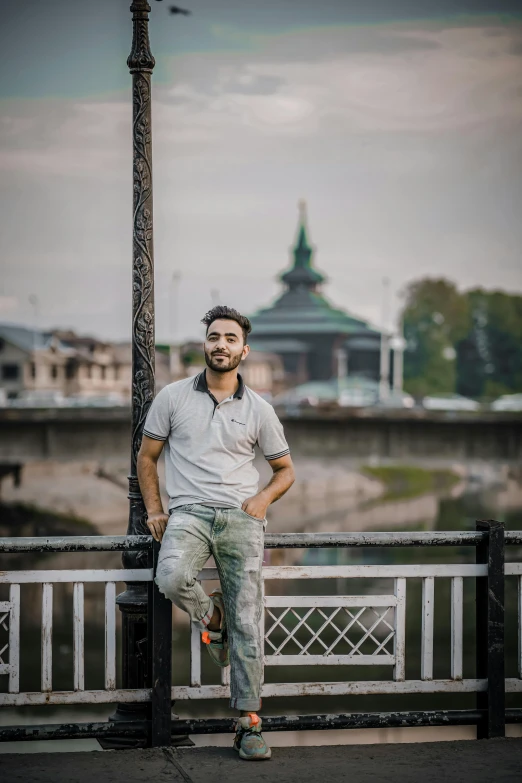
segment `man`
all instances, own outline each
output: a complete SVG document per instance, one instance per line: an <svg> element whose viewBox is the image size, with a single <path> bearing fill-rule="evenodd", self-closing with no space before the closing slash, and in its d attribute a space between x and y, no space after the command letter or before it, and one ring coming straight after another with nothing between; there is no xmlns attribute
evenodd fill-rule
<svg viewBox="0 0 522 783"><path fill-rule="evenodd" d="M294 480L293 466L281 424L271 405L246 386L236 368L249 354L247 338L251 330L250 321L231 308L217 305L202 320L207 329L204 350L207 369L195 377L169 384L156 396L146 419L142 444L138 458L138 477L148 516L148 526L155 539L162 542L156 577L157 586L175 604L184 610L203 632L202 637L213 660L220 666L231 665L231 706L240 711L234 744L241 758L249 760L269 759L272 754L261 733L261 721L259 717L263 646L260 631L262 604L262 566L267 508L290 488ZM207 597L196 577L210 556L214 556L222 587ZM169 514L164 513L158 485L157 462L166 441L168 445L166 452L166 485L169 496ZM258 492L259 475L253 465L256 442L271 466L273 474L267 486Z"/></svg>

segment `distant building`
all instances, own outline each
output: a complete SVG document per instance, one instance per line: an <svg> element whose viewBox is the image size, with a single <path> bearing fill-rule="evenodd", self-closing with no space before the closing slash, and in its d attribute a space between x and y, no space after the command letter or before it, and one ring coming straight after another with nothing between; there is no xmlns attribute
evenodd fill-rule
<svg viewBox="0 0 522 783"><path fill-rule="evenodd" d="M65 331L55 330L53 334L67 350L72 352L68 360L66 370L67 381L65 387L66 396L78 395L86 397L91 396L101 396L109 394L118 394L125 398L130 398L131 392L131 355L130 344L114 344L91 337L77 335L72 331Z"/></svg>
<svg viewBox="0 0 522 783"><path fill-rule="evenodd" d="M245 383L256 392L268 398L276 395L286 387L284 367L282 359L278 354L261 351L251 350L247 358L241 365L241 372L244 378Z"/></svg>
<svg viewBox="0 0 522 783"><path fill-rule="evenodd" d="M281 357L288 384L295 385L309 381L321 381L341 376L354 375L378 381L381 374L381 332L370 327L366 322L332 306L322 294L319 288L326 278L312 265L314 250L309 243L305 204L301 201L296 243L293 248L293 263L290 269L279 276L286 289L273 305L259 311L251 317L253 329L250 345L256 350L269 352Z"/></svg>
<svg viewBox="0 0 522 783"><path fill-rule="evenodd" d="M131 363L130 350L122 350L117 346L89 337L80 337L73 332L56 330L47 332L10 324L0 324L0 385L8 398L15 398L24 393L47 393L65 397L74 396L84 397L117 394L126 399L130 398L131 386Z"/></svg>
<svg viewBox="0 0 522 783"><path fill-rule="evenodd" d="M63 393L67 378L67 363L73 352L61 344L58 338L51 333L46 333L20 326L8 324L0 324L0 385L8 398L14 398L22 391L35 389L52 392Z"/></svg>

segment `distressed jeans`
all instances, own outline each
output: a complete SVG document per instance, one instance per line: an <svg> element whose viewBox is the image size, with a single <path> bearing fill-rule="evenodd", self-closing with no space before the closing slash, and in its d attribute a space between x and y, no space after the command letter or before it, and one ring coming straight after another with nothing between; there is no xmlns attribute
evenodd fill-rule
<svg viewBox="0 0 522 783"><path fill-rule="evenodd" d="M164 534L157 566L156 583L161 592L177 606L188 613L192 621L201 629L205 629L212 618L214 608L212 600L204 591L196 576L212 554L219 574L225 607L231 666L231 707L240 710L258 710L260 706L260 691L262 675L262 642L260 632L260 623L262 608L262 565L264 545L264 521L253 517L238 508L222 508L193 504L174 509Z"/></svg>

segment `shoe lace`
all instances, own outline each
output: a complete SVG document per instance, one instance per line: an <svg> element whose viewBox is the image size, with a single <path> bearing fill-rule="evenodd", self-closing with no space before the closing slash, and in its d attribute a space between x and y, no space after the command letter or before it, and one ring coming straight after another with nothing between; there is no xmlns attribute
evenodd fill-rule
<svg viewBox="0 0 522 783"><path fill-rule="evenodd" d="M247 739L251 737L255 738L256 742L261 745L263 744L263 740L260 732L250 728L248 729L243 729L238 732L238 740L241 741L244 739Z"/></svg>
<svg viewBox="0 0 522 783"><path fill-rule="evenodd" d="M239 725L237 727L237 731L236 735L237 739L241 739L245 737L254 736L257 738L261 738L261 733L258 727L260 723L260 719L258 715L254 713L250 713L248 716L250 719L250 726L246 727Z"/></svg>

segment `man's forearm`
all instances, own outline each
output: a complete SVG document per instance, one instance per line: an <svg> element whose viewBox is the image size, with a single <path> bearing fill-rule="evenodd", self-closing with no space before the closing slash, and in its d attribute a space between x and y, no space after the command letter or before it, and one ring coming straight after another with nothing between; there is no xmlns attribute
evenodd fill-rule
<svg viewBox="0 0 522 783"><path fill-rule="evenodd" d="M157 468L157 463L149 458L142 456L138 457L137 468L138 478L141 492L148 515L163 513L163 507L159 487L159 482Z"/></svg>
<svg viewBox="0 0 522 783"><path fill-rule="evenodd" d="M284 467L274 472L269 482L265 488L259 492L260 496L267 501L267 505L269 505L283 496L293 484L295 479L293 467Z"/></svg>

